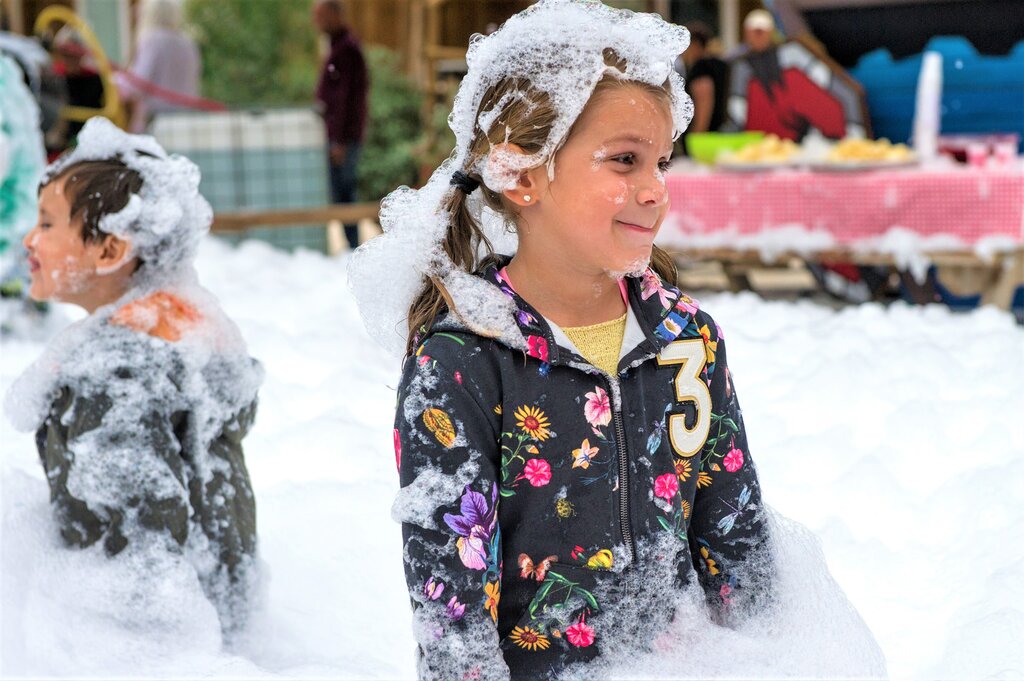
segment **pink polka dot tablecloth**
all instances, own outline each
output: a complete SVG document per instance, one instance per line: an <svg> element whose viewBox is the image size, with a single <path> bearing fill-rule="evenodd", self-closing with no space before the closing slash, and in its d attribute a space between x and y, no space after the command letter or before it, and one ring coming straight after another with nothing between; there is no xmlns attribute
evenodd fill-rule
<svg viewBox="0 0 1024 681"><path fill-rule="evenodd" d="M983 169L960 166L937 169L908 168L862 171L833 171L787 170L750 172L698 171L671 172L665 177L672 207L658 241L676 243L691 234L707 235L723 231L747 235L775 228L800 226L808 230L825 230L843 245L883 235L892 228L902 228L924 236L952 235L969 245L984 237L1008 237L1024 242L1024 164L1015 164L1009 167Z"/></svg>

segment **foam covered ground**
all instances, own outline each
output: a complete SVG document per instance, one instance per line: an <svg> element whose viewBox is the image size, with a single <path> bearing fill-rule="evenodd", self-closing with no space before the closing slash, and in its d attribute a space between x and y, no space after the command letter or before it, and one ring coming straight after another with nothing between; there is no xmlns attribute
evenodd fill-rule
<svg viewBox="0 0 1024 681"><path fill-rule="evenodd" d="M251 639L229 653L218 649L215 624L187 589L143 593L124 566L113 567L96 553L60 549L48 515L46 486L32 440L0 421L0 582L0 672L4 676L78 676L412 678L414 667L410 614L402 570L400 530L389 515L397 484L391 430L399 363L368 340L346 283L345 262L303 252L290 256L253 241L235 249L208 238L200 250L199 277L217 296L267 370L257 423L245 446L257 499L261 550L268 574L263 611ZM730 360L767 503L820 536L829 568L882 646L892 678L1020 678L1024 670L1024 545L1019 540L1024 511L1024 331L1006 313L990 309L959 316L940 308L862 306L835 311L812 303L769 303L745 294L708 296L701 300L728 335ZM125 629L108 617L112 599L175 610L194 624L186 635ZM40 341L4 339L0 358L0 392L42 351Z"/></svg>

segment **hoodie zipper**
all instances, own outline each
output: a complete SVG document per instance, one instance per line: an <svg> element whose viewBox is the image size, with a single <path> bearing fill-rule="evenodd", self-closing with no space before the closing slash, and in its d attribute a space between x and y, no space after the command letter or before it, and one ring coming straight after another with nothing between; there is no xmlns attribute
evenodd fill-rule
<svg viewBox="0 0 1024 681"><path fill-rule="evenodd" d="M632 563L636 554L636 549L631 529L631 522L629 508L629 461L621 412L619 408L613 406L612 413L616 439L619 468L620 526L627 552L627 563ZM608 376L609 387L612 393L613 401L621 405L621 397L617 380Z"/></svg>

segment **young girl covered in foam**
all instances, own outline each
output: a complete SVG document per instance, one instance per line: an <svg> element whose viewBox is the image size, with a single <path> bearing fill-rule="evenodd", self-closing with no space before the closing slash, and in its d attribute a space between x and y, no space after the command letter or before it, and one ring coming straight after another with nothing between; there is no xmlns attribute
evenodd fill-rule
<svg viewBox="0 0 1024 681"><path fill-rule="evenodd" d="M468 69L451 119L458 146L423 190L396 192L384 205L385 236L356 253L351 276L369 325L386 335L394 326L378 294L382 272L418 288L408 313L407 356L399 389L394 442L403 486L394 510L403 523L405 568L414 608L422 678L543 678L565 675L576 662L593 672L600 657L657 646L680 594L700 595L718 623L730 623L766 597L771 575L760 491L726 357L725 337L712 318L676 288L674 264L653 242L669 208L664 179L674 140L690 119L691 106L671 63L687 44L687 32L660 19L590 3L544 0L469 46ZM431 257L397 273L389 259L430 248ZM510 257L494 252L507 227L519 237Z"/></svg>
<svg viewBox="0 0 1024 681"><path fill-rule="evenodd" d="M4 408L17 429L34 430L60 535L67 545L103 553L129 567L126 579L87 599L124 600L99 605L113 613L128 607L127 621L134 630L152 624L150 636L158 640L176 625L202 632L204 620L233 638L247 622L257 581L255 503L241 444L253 421L262 369L248 354L239 331L197 281L192 261L213 214L199 190L199 171L187 158L168 154L150 137L127 135L100 117L85 124L76 147L48 167L40 184L39 221L24 238L31 278L30 297L77 304L90 314L52 339L45 353L11 386Z"/></svg>

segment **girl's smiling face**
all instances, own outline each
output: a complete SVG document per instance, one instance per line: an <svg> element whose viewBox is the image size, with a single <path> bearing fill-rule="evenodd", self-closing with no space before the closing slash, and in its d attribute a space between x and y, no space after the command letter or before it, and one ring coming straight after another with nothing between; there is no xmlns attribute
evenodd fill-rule
<svg viewBox="0 0 1024 681"><path fill-rule="evenodd" d="M96 272L96 262L103 248L102 243L87 243L83 240L79 221L70 219L70 202L64 190L65 179L58 179L42 187L39 198L39 214L37 224L24 238L23 243L27 250L31 281L29 295L37 301L50 300L77 303L88 290Z"/></svg>
<svg viewBox="0 0 1024 681"><path fill-rule="evenodd" d="M654 240L668 209L668 196L664 179L672 149L673 124L667 104L641 86L624 84L610 86L596 93L576 123L565 144L555 156L555 180L548 182L546 166L529 171L536 188L522 192L536 194L521 212L520 231L521 247L565 254L580 271L593 274L603 272L619 275L642 270L650 260Z"/></svg>

